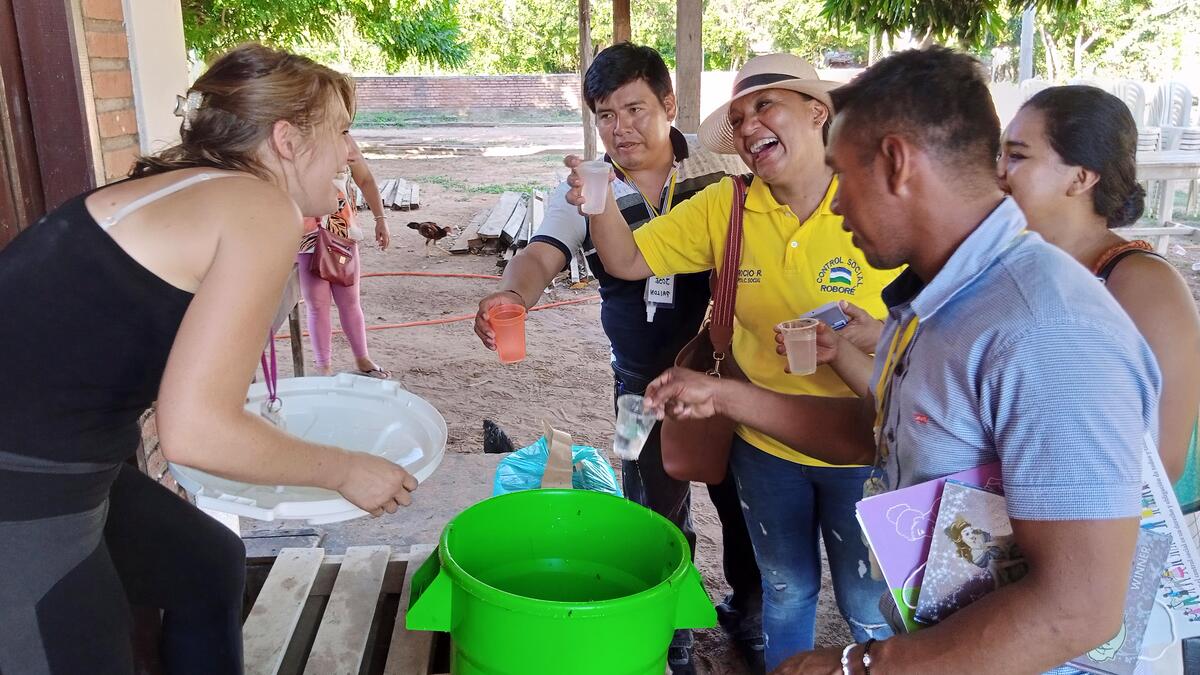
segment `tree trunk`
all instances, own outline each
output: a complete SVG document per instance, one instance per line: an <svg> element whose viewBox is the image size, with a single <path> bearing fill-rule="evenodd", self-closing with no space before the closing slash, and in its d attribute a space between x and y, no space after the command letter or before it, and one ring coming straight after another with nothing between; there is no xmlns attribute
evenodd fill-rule
<svg viewBox="0 0 1200 675"><path fill-rule="evenodd" d="M1021 25L1020 50L1019 55L1017 78L1018 83L1033 77L1034 71L1034 53L1035 41L1034 34L1036 19L1036 11L1034 6L1030 5L1022 14Z"/></svg>
<svg viewBox="0 0 1200 675"><path fill-rule="evenodd" d="M676 93L679 112L677 118L676 126L685 133L693 133L697 131L700 121L700 82L703 69L702 30L702 15L703 9L701 0L677 0L676 53Z"/></svg>
<svg viewBox="0 0 1200 675"><path fill-rule="evenodd" d="M1073 63L1073 72L1075 77L1080 77L1082 72L1083 52L1085 48L1083 42L1082 27L1077 29L1074 42Z"/></svg>
<svg viewBox="0 0 1200 675"><path fill-rule="evenodd" d="M1038 25L1038 30L1046 52L1047 80L1053 82L1057 80L1057 76L1059 69L1056 48L1053 41L1048 34L1043 26Z"/></svg>
<svg viewBox="0 0 1200 675"><path fill-rule="evenodd" d="M631 40L630 0L613 0L612 4L613 8L613 44Z"/></svg>
<svg viewBox="0 0 1200 675"><path fill-rule="evenodd" d="M578 0L579 41L581 94L581 114L584 137L584 158L588 160L594 159L596 155L596 133L593 115L586 103L582 99L582 82L592 61L592 48L590 32L590 0Z"/></svg>

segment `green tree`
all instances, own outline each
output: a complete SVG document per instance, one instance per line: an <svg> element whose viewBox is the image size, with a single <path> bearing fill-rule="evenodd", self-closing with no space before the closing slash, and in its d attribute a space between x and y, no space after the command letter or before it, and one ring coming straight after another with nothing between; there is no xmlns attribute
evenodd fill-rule
<svg viewBox="0 0 1200 675"><path fill-rule="evenodd" d="M1039 71L1046 79L1055 80L1092 77L1098 73L1142 79L1156 79L1165 71L1180 66L1180 44L1188 26L1195 26L1200 16L1195 2L1172 0L1091 0L1086 4L1070 11L1039 16Z"/></svg>
<svg viewBox="0 0 1200 675"><path fill-rule="evenodd" d="M461 40L453 0L182 0L185 40L189 49L205 60L245 41L256 41L286 49L299 49L348 41L349 37L342 29L349 27L378 50L388 67L398 67L409 59L427 65L455 66L465 62L467 51Z"/></svg>
<svg viewBox="0 0 1200 675"><path fill-rule="evenodd" d="M462 67L465 72L490 73L538 73L571 72L578 67L578 24L575 0L457 0L455 11L469 55Z"/></svg>
<svg viewBox="0 0 1200 675"><path fill-rule="evenodd" d="M980 44L988 35L1004 32L1006 25L1005 9L1017 14L1031 4L1052 13L1073 10L1079 3L1075 0L824 0L824 15L838 22L857 28L860 32L893 35L909 32L926 40L946 41L955 38L965 44L971 45Z"/></svg>
<svg viewBox="0 0 1200 675"><path fill-rule="evenodd" d="M805 2L797 2L793 0L768 0L764 2L767 19L766 25L775 43L775 48L792 52L808 60L819 67L827 51L850 51L860 63L865 62L868 56L870 35L851 24L842 24L826 16L820 0L809 0Z"/></svg>
<svg viewBox="0 0 1200 675"><path fill-rule="evenodd" d="M764 3L747 3L740 0L709 0L705 3L702 24L702 42L705 58L705 68L715 70L737 70L758 51L769 51L773 48L769 33L764 25L766 21L763 10Z"/></svg>

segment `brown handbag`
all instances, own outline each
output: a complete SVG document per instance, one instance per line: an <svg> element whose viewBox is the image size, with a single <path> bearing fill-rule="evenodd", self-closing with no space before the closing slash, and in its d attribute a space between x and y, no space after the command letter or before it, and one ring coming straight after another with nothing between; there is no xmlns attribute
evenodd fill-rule
<svg viewBox="0 0 1200 675"><path fill-rule="evenodd" d="M326 227L318 227L313 253L310 264L310 272L331 283L349 287L354 284L358 275L358 265L357 245L354 240L335 234Z"/></svg>
<svg viewBox="0 0 1200 675"><path fill-rule="evenodd" d="M675 366L703 372L711 376L746 380L745 376L734 360L731 349L738 269L741 257L743 226L743 213L746 185L742 176L734 176L733 181L734 189L729 230L721 274L712 272L715 279L712 311L699 333L680 350L675 361ZM661 448L663 465L667 474L678 480L720 484L725 478L736 422L720 415L705 419L664 419L661 428Z"/></svg>

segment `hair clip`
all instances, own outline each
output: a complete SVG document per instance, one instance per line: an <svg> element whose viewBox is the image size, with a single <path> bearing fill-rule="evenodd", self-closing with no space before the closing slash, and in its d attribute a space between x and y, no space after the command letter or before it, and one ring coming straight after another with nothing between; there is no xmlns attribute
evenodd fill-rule
<svg viewBox="0 0 1200 675"><path fill-rule="evenodd" d="M182 123L184 130L190 130L192 121L201 104L203 96L202 92L196 90L192 90L188 92L186 97L178 95L176 97L176 106L174 111L174 115L183 119Z"/></svg>

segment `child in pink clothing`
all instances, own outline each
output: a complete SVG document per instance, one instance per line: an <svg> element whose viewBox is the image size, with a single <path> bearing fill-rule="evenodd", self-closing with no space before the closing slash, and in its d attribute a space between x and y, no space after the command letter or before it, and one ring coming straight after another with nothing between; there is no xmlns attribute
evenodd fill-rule
<svg viewBox="0 0 1200 675"><path fill-rule="evenodd" d="M322 219L305 218L306 233L297 256L301 289L307 310L307 321L314 352L314 367L319 375L330 375L334 372L331 363L331 345L332 337L331 304L336 302L341 326L354 354L358 374L389 380L391 373L382 369L370 358L367 345L365 321L360 302L360 286L357 274L352 285L346 286L330 283L310 271L317 227L321 227ZM343 192L339 190L338 210L326 218L325 226L334 234L347 238L354 219L354 210Z"/></svg>

